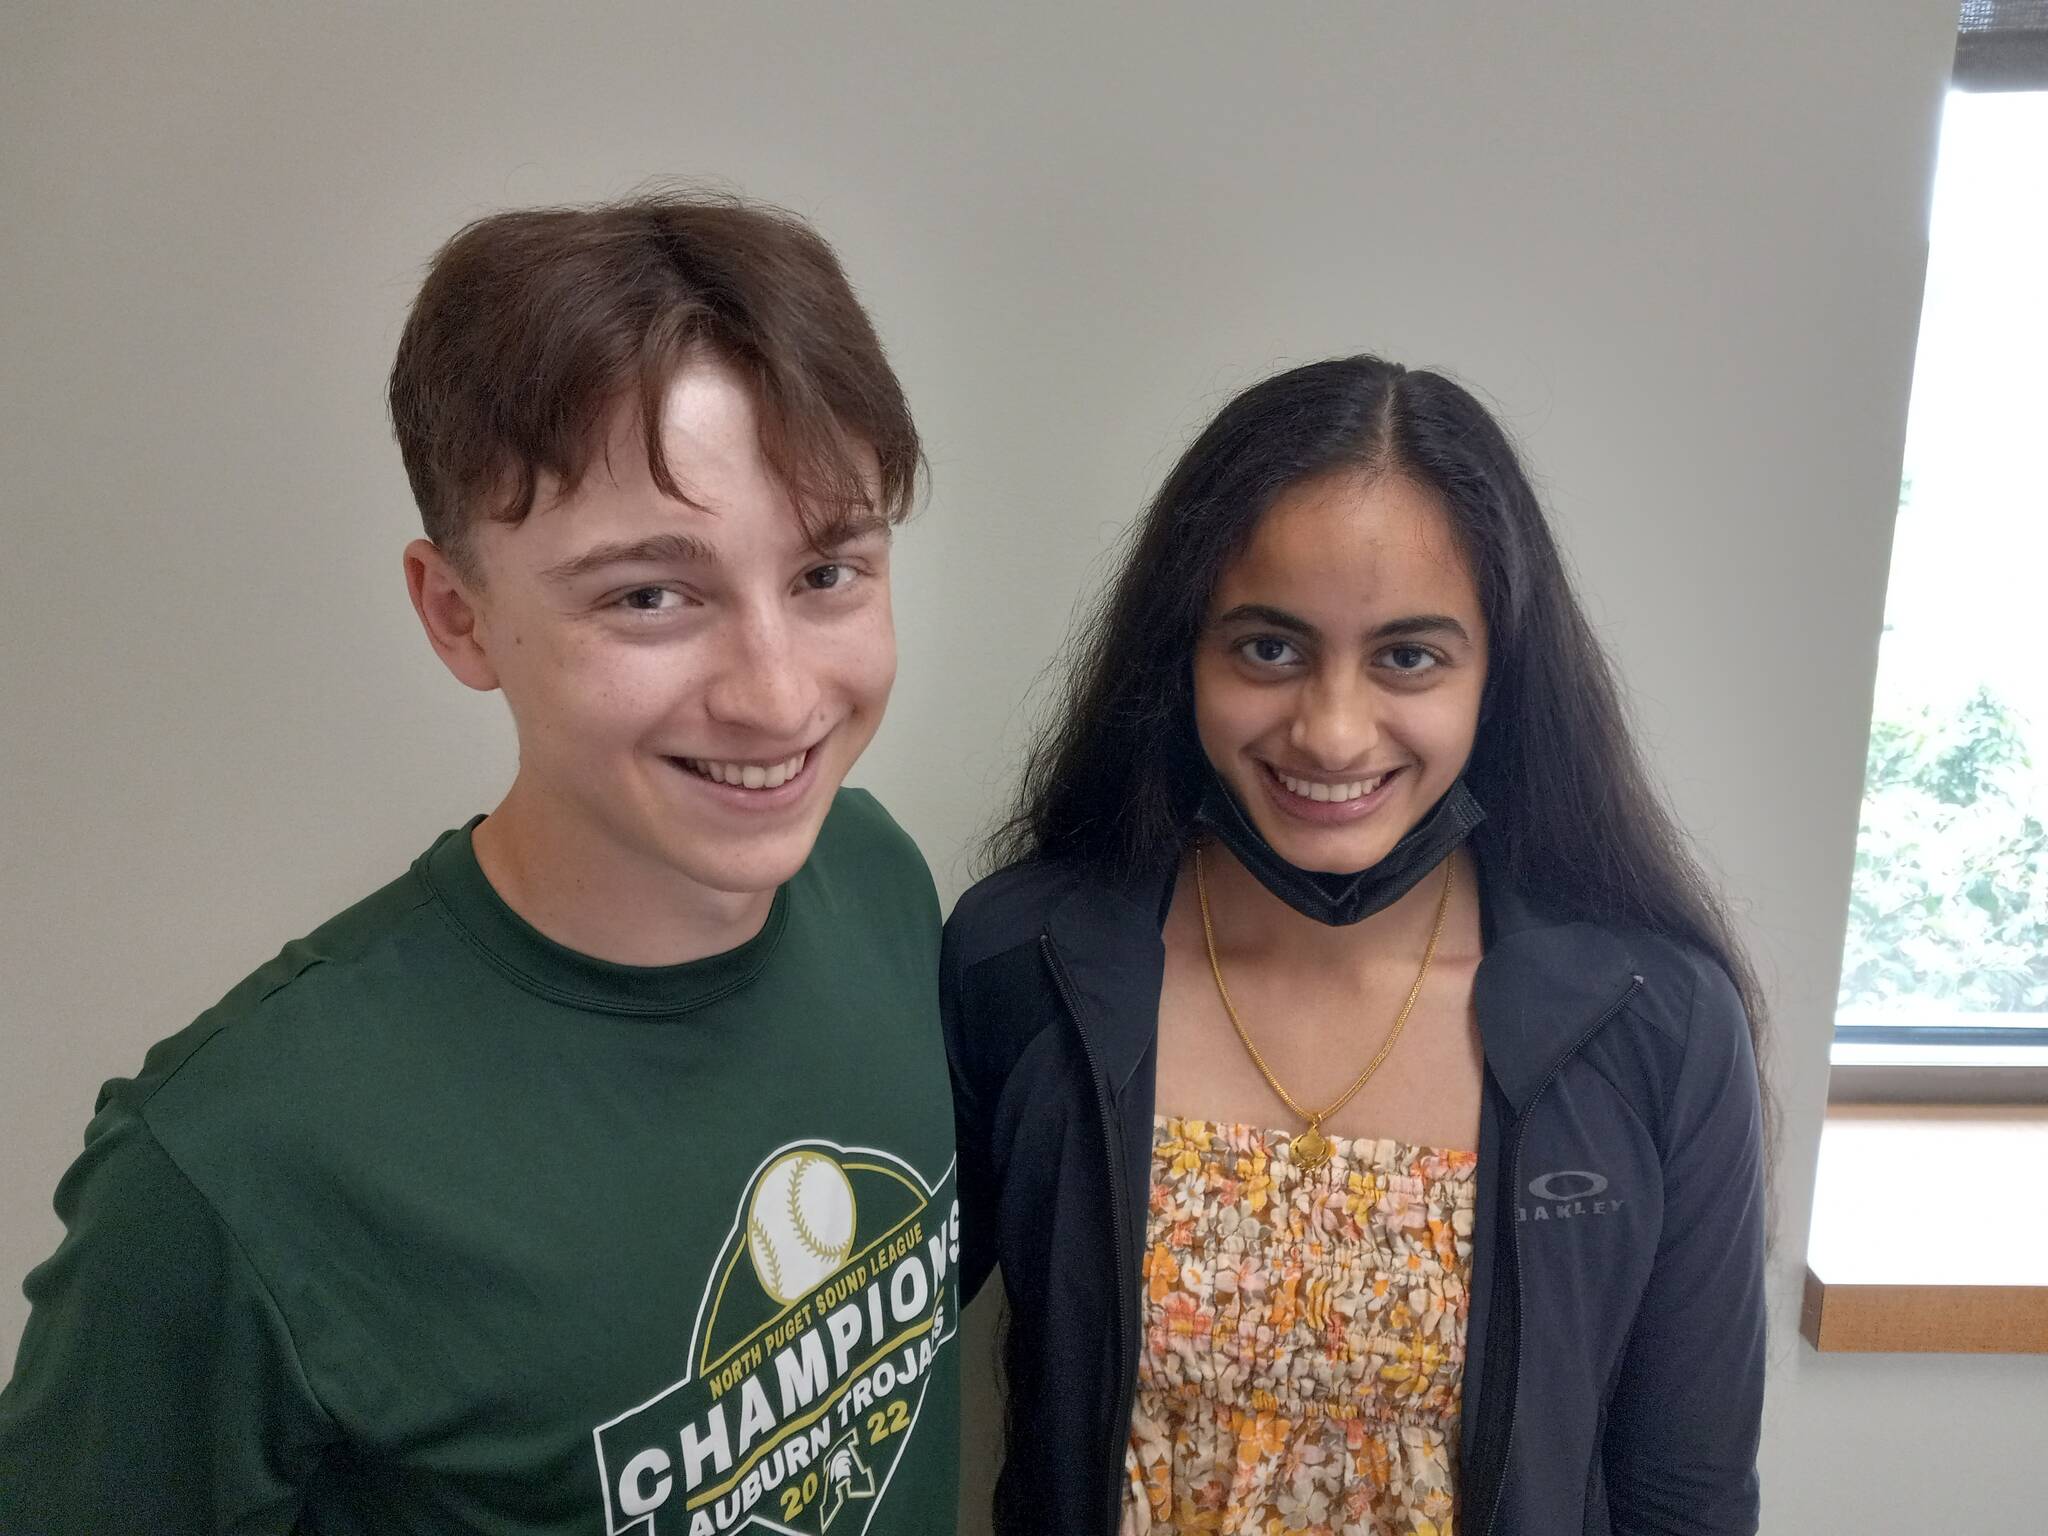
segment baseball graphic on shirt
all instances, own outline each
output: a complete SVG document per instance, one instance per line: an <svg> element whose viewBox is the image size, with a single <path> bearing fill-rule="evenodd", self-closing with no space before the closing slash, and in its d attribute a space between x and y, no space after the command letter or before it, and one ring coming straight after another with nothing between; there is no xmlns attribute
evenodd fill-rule
<svg viewBox="0 0 2048 1536"><path fill-rule="evenodd" d="M846 1174L832 1158L818 1151L803 1150L788 1154L770 1165L757 1187L748 1216L748 1250L763 1290L785 1306L802 1299L843 1265L854 1246L856 1215L854 1193Z"/></svg>

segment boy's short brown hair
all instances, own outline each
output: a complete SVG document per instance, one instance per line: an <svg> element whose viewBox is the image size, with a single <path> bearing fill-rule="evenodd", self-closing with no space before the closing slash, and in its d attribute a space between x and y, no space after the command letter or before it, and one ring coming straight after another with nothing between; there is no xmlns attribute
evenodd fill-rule
<svg viewBox="0 0 2048 1536"><path fill-rule="evenodd" d="M533 510L544 472L568 495L604 449L603 433L618 403L635 401L653 480L665 493L688 500L661 453L660 423L668 385L694 354L708 353L739 369L754 389L764 457L792 492L806 535L816 541L849 514L867 510L898 522L910 509L923 456L908 405L876 334L828 244L797 215L730 196L660 193L592 207L515 210L484 217L461 230L437 253L405 326L388 386L396 438L428 537L461 566L470 567L469 532L481 516L517 523Z"/></svg>

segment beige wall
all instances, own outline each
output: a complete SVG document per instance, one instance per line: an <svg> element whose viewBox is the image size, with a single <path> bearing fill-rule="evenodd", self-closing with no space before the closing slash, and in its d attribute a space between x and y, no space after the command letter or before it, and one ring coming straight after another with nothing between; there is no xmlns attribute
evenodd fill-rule
<svg viewBox="0 0 2048 1536"><path fill-rule="evenodd" d="M860 772L923 842L949 898L967 879L966 840L999 797L1026 719L1019 703L1121 527L1189 432L1231 389L1277 364L1359 346L1454 369L1496 400L1531 452L1677 802L1740 897L1778 998L1786 1137L1766 1510L1772 1532L2036 1531L2048 1482L2036 1444L2048 1381L2042 1360L1817 1359L1791 1331L1923 258L1924 208L1954 0L1763 0L1691 6L1097 5L58 5L13 3L0 16L0 486L7 544L0 579L0 1359L25 1315L15 1282L57 1239L49 1192L76 1147L95 1090L284 940L395 871L433 832L488 804L507 777L509 736L495 705L453 685L416 635L397 569L412 517L378 395L403 310L427 253L462 219L498 205L615 194L658 172L718 177L813 215L838 244L892 345L929 438L936 490L898 565L904 668L889 724ZM985 1477L987 1421L969 1429Z"/></svg>

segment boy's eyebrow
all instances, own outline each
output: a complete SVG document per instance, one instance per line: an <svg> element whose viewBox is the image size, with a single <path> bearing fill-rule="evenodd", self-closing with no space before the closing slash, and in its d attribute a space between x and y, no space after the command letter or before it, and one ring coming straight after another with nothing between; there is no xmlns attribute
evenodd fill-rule
<svg viewBox="0 0 2048 1536"><path fill-rule="evenodd" d="M1463 624L1448 615L1422 614L1390 620L1375 627L1367 638L1376 641L1427 635L1444 635L1469 643L1470 637ZM1248 603L1233 607L1215 621L1218 626L1247 622L1261 623L1280 630L1305 637L1314 637L1319 632L1308 621L1283 609L1260 603Z"/></svg>
<svg viewBox="0 0 2048 1536"><path fill-rule="evenodd" d="M890 521L881 515L869 512L854 512L837 517L821 526L810 546L819 553L828 554L863 538L876 534L888 535L892 528Z"/></svg>
<svg viewBox="0 0 2048 1536"><path fill-rule="evenodd" d="M542 578L550 583L569 583L609 566L623 564L712 564L716 562L716 553L706 542L693 536L670 532L633 540L613 541L595 546L545 569Z"/></svg>

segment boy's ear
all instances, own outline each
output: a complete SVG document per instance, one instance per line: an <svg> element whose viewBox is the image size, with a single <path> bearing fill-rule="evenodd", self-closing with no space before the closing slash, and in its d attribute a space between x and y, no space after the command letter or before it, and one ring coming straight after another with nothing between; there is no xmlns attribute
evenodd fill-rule
<svg viewBox="0 0 2048 1536"><path fill-rule="evenodd" d="M403 553L407 590L431 645L451 673L467 686L480 691L493 691L500 685L496 670L480 639L480 610L474 586L434 542L423 538L413 540Z"/></svg>

